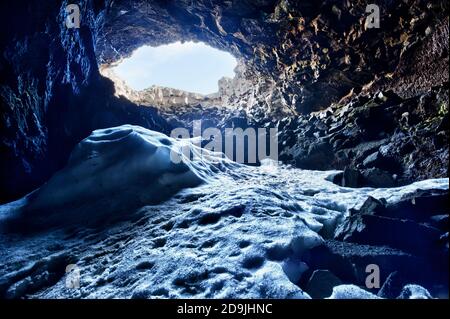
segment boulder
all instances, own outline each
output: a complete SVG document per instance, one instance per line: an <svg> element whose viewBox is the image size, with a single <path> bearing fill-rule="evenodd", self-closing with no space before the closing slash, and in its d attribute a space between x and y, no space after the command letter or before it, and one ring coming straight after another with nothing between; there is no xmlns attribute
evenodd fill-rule
<svg viewBox="0 0 450 319"><path fill-rule="evenodd" d="M448 231L449 227L449 215L447 214L443 214L445 215L435 215L430 217L430 222L429 220L430 225L439 229L443 231Z"/></svg>
<svg viewBox="0 0 450 319"><path fill-rule="evenodd" d="M342 284L342 281L337 277L329 270L315 270L311 276L304 290L306 292L314 299L322 299L330 296L333 291L334 287Z"/></svg>
<svg viewBox="0 0 450 319"><path fill-rule="evenodd" d="M362 176L363 182L362 182L364 186L379 188L394 187L396 184L395 180L393 177L393 175L383 170L376 168L371 168L363 170L362 171Z"/></svg>
<svg viewBox="0 0 450 319"><path fill-rule="evenodd" d="M398 297L398 299L432 299L432 297L428 291L424 288L420 286L416 285L406 285L403 289Z"/></svg>
<svg viewBox="0 0 450 319"><path fill-rule="evenodd" d="M314 271L319 270L327 269L344 282L350 282L359 285L365 285L365 280L367 276L366 267L371 264L377 264L380 268L380 279L382 283L390 273L397 271L407 278L418 278L418 269L426 269L426 260L412 255L400 250L382 246L364 245L333 240L326 240L323 244L310 250L303 258L310 268L303 276L300 285L305 290Z"/></svg>
<svg viewBox="0 0 450 319"><path fill-rule="evenodd" d="M296 166L301 168L308 169L317 169L321 170L330 169L332 163L334 159L334 153L332 148L328 142L323 141L319 141L311 144L308 149L306 154L302 153L300 156L296 157Z"/></svg>
<svg viewBox="0 0 450 319"><path fill-rule="evenodd" d="M406 282L405 278L400 275L398 271L393 271L395 272L390 273L380 289L377 294L380 297L388 299L394 299L398 297L402 291L403 288L407 282Z"/></svg>
<svg viewBox="0 0 450 319"><path fill-rule="evenodd" d="M353 188L360 187L361 176L359 171L355 169L349 168L345 168L343 174L342 182L342 186L347 187L351 187Z"/></svg>
<svg viewBox="0 0 450 319"><path fill-rule="evenodd" d="M387 246L400 249L409 252L422 255L437 251L441 249L439 242L441 232L436 228L408 220L397 219L367 214L360 214L351 216L335 230L335 239L362 244Z"/></svg>

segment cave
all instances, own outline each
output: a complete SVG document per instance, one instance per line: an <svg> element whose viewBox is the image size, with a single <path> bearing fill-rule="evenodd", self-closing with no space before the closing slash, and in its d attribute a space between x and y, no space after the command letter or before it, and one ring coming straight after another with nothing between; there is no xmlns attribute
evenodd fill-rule
<svg viewBox="0 0 450 319"><path fill-rule="evenodd" d="M292 1L288 0L145 0L7 1L0 3L0 110L0 237L0 297L9 299L88 298L255 298L259 299L448 298L448 174L449 106L448 1L378 1L375 5L359 0ZM379 284L366 285L367 265L376 265L380 271Z"/></svg>
<svg viewBox="0 0 450 319"><path fill-rule="evenodd" d="M215 49L200 42L176 42L156 47L143 46L135 50L129 58L123 60L114 67L108 66L100 67L104 73L112 73L113 77L109 78L115 82L116 95L118 90L115 79L118 78L134 91L141 91L149 88L153 86L170 88L201 95L212 95L219 92L218 84L220 80L225 81L234 79L234 70L237 65L236 59L228 53Z"/></svg>

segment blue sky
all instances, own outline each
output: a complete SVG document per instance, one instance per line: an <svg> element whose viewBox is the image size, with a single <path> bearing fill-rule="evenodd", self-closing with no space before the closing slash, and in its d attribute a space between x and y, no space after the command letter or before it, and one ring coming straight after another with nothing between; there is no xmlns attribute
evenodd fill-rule
<svg viewBox="0 0 450 319"><path fill-rule="evenodd" d="M136 90L141 90L149 87L153 85L157 85L169 87L197 93L206 94L214 93L218 91L218 81L222 76L234 77L234 69L237 63L236 59L230 54L208 46L203 43L186 42L184 43L178 42L157 47L144 46L136 50L130 58L125 59L118 65L114 68L114 72L128 84L132 88Z"/></svg>

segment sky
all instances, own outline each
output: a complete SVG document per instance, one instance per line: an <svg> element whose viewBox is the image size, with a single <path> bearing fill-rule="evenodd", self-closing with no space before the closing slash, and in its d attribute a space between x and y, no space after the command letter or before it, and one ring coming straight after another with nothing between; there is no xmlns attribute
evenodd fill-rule
<svg viewBox="0 0 450 319"><path fill-rule="evenodd" d="M136 90L141 90L156 85L179 89L194 93L209 94L214 93L218 91L218 81L222 76L234 77L234 69L237 64L237 60L230 54L211 47L203 43L185 42L186 43L178 42L157 47L145 46L139 48L133 52L132 56L124 60L112 70L132 88Z"/></svg>

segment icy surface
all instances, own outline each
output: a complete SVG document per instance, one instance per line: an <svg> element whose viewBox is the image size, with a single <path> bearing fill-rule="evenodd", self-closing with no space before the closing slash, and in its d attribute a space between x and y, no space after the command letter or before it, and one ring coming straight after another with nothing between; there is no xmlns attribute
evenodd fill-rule
<svg viewBox="0 0 450 319"><path fill-rule="evenodd" d="M204 155L200 157L200 148L186 140L177 140L160 133L129 125L125 125L115 128L97 130L76 146L66 167L54 175L46 184L23 200L8 205L0 209L3 218L15 217L14 214L35 224L60 224L62 219L66 222L91 222L99 218L106 218L116 214L127 214L124 211L150 204L154 204L164 201L182 189L198 186L219 171L235 165L229 161L218 157L213 153L202 150ZM186 157L192 154L191 158Z"/></svg>
<svg viewBox="0 0 450 319"><path fill-rule="evenodd" d="M381 298L357 286L353 285L340 285L333 288L333 292L332 295L327 299L381 299Z"/></svg>
<svg viewBox="0 0 450 319"><path fill-rule="evenodd" d="M401 299L431 299L432 297L428 291L424 288L420 286L409 284L411 285L406 285L403 289L399 297Z"/></svg>
<svg viewBox="0 0 450 319"><path fill-rule="evenodd" d="M33 200L35 205L45 209L52 208L59 214L58 206L77 198L83 198L83 204L73 211L93 217L107 213L111 202L120 206L120 213L127 218L121 221L92 226L75 224L71 226L26 236L6 234L0 235L0 285L5 281L17 282L7 292L13 297L23 285L29 287L31 269L62 260L76 264L81 274L80 289L66 288L66 276L64 271L52 281L32 285L27 295L34 298L293 298L310 298L295 283L308 266L300 261L303 254L321 243L323 239L347 213L348 209L362 204L369 195L393 201L418 189L448 189L448 179L429 180L398 188L382 189L340 187L327 180L335 171L308 171L267 163L260 167L248 167L220 161L205 160L194 162L186 161L179 167L167 162L167 154L159 157L160 152L166 152L176 142L158 134L143 129L122 127L118 130L96 132L75 150L68 167L40 190L34 198L0 206L3 216L19 209L28 201ZM364 294L353 286L338 286L333 292L332 298L367 298L374 296L369 293ZM143 197L145 203L136 208L126 208L128 204L136 205Z"/></svg>
<svg viewBox="0 0 450 319"><path fill-rule="evenodd" d="M357 286L353 285L340 285L333 288L332 295L327 299L383 299L376 295L365 290ZM402 299L432 299L432 297L426 289L420 286L416 285L406 285L403 289L400 296L397 298Z"/></svg>

